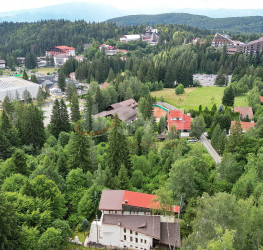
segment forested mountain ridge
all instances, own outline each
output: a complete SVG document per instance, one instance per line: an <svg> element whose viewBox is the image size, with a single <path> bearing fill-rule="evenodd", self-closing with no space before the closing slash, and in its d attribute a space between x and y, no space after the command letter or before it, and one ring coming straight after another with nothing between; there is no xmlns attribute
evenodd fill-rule
<svg viewBox="0 0 263 250"><path fill-rule="evenodd" d="M108 22L113 22L120 26L123 25L138 25L143 24L147 25L166 24L183 24L204 29L208 29L217 30L238 32L257 33L263 32L263 16L234 17L222 18L211 18L206 16L200 15L195 15L184 13L165 13L167 14L149 15L133 15L125 16L117 18L109 19Z"/></svg>

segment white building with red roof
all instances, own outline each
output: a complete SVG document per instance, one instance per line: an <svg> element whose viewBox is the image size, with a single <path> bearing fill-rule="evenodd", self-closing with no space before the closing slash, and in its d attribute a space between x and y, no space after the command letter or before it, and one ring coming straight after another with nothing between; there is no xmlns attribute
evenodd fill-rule
<svg viewBox="0 0 263 250"><path fill-rule="evenodd" d="M66 54L68 56L75 56L75 49L74 47L62 46L56 46L52 48L51 48L46 51L46 55L47 57L51 57L62 54Z"/></svg>
<svg viewBox="0 0 263 250"><path fill-rule="evenodd" d="M168 121L167 119L168 125L168 131L171 131L171 128L174 126L176 129L176 131L180 132L181 137L188 137L191 129L191 115L189 114L184 114L183 110L171 110L168 115Z"/></svg>
<svg viewBox="0 0 263 250"><path fill-rule="evenodd" d="M91 225L90 233L88 237L89 244L99 244L105 247L111 247L147 250L157 246L170 246L168 245L179 247L181 246L180 235L180 227L179 222L175 219L174 215L179 212L179 207L175 205L166 210L171 212L172 215L168 216L154 215L152 211L160 209L160 205L157 200L157 196L149 194L134 192L123 190L103 190L100 201L99 209L102 213L101 219L93 221Z"/></svg>

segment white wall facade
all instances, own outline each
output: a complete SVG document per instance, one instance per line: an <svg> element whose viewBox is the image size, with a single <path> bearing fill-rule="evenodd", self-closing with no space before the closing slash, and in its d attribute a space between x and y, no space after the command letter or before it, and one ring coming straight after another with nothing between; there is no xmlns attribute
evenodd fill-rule
<svg viewBox="0 0 263 250"><path fill-rule="evenodd" d="M89 237L89 242L97 242L97 238L99 243L107 247L111 247L126 248L133 249L148 250L152 247L153 241L153 239L149 236L127 229L117 225L106 225L101 223L101 221L93 221L91 225L91 227ZM97 236L97 231L98 233L98 239Z"/></svg>

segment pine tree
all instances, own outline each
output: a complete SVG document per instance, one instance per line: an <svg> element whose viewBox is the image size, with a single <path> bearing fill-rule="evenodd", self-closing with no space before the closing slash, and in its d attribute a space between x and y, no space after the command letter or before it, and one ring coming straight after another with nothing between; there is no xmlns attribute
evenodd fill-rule
<svg viewBox="0 0 263 250"><path fill-rule="evenodd" d="M71 131L70 130L70 126L69 117L66 104L65 103L63 99L61 99L60 104L60 125L61 123L60 132L62 131L67 132Z"/></svg>
<svg viewBox="0 0 263 250"><path fill-rule="evenodd" d="M56 99L54 102L52 110L50 125L50 130L51 134L57 138L58 138L60 131L60 113L60 104L58 100Z"/></svg>
<svg viewBox="0 0 263 250"><path fill-rule="evenodd" d="M218 151L219 149L219 143L221 142L219 142L222 131L221 130L219 123L218 123L213 131L211 139L211 143L215 150Z"/></svg>
<svg viewBox="0 0 263 250"><path fill-rule="evenodd" d="M113 175L117 175L118 172L122 164L129 170L130 166L130 160L129 153L127 145L127 141L125 136L121 128L121 122L117 116L115 116L114 119L115 124L111 131L109 132L108 139L109 143L108 152L108 165L112 171Z"/></svg>
<svg viewBox="0 0 263 250"><path fill-rule="evenodd" d="M37 104L39 107L43 106L43 105L45 101L44 93L43 92L42 88L39 88L38 91L36 99L37 100Z"/></svg>
<svg viewBox="0 0 263 250"><path fill-rule="evenodd" d="M76 122L80 120L80 114L79 105L79 101L76 93L74 93L72 97L71 110L71 120L72 122Z"/></svg>
<svg viewBox="0 0 263 250"><path fill-rule="evenodd" d="M3 106L3 110L4 108L9 115L10 115L14 112L14 108L15 109L13 104L8 96L7 95L4 99L2 106Z"/></svg>
<svg viewBox="0 0 263 250"><path fill-rule="evenodd" d="M113 68L110 68L108 76L108 82L112 82L115 78L115 75L112 69Z"/></svg>
<svg viewBox="0 0 263 250"><path fill-rule="evenodd" d="M222 104L226 106L232 106L234 105L234 101L235 97L234 92L232 85L229 86L229 87L225 89L223 98L222 99Z"/></svg>
<svg viewBox="0 0 263 250"><path fill-rule="evenodd" d="M52 133L57 139L61 131L68 132L70 131L70 126L69 117L68 113L67 108L63 99L62 98L60 102L56 99L53 105L51 117L50 128L51 135Z"/></svg>
<svg viewBox="0 0 263 250"><path fill-rule="evenodd" d="M90 136L83 135L77 132L74 132L71 137L68 145L69 151L69 159L68 163L70 168L81 168L85 174L88 171L93 171L91 168L90 149L91 141L89 137Z"/></svg>
<svg viewBox="0 0 263 250"><path fill-rule="evenodd" d="M235 153L235 148L242 144L243 135L242 133L242 129L240 121L236 121L234 125L234 126L231 127L230 131L230 135L227 142L226 147L226 149L228 152Z"/></svg>
<svg viewBox="0 0 263 250"><path fill-rule="evenodd" d="M58 78L58 87L62 90L60 91L65 91L66 83L65 77L64 73L59 73Z"/></svg>
<svg viewBox="0 0 263 250"><path fill-rule="evenodd" d="M89 132L93 131L92 130L92 105L93 107L92 97L88 91L88 93L86 99L86 111L85 109L86 115L85 113L86 119L86 130Z"/></svg>
<svg viewBox="0 0 263 250"><path fill-rule="evenodd" d="M102 112L103 111L105 107L104 106L104 102L102 94L99 86L98 86L96 91L95 100L98 106L98 112Z"/></svg>
<svg viewBox="0 0 263 250"><path fill-rule="evenodd" d="M127 170L124 165L121 165L118 175L116 178L117 179L116 184L117 182L117 189L124 190L129 190L130 186L130 181L128 177L128 173Z"/></svg>
<svg viewBox="0 0 263 250"><path fill-rule="evenodd" d="M32 74L31 77L30 81L31 80L33 82L38 84L38 80L35 74Z"/></svg>
<svg viewBox="0 0 263 250"><path fill-rule="evenodd" d="M6 137L4 132L1 128L0 130L0 159L3 159L4 160L11 156L11 145L9 141Z"/></svg>
<svg viewBox="0 0 263 250"><path fill-rule="evenodd" d="M1 114L1 118L0 123L1 121L0 125L0 129L4 131L5 133L9 132L7 131L10 130L12 126L11 124L9 115L8 115L6 110L4 109Z"/></svg>
<svg viewBox="0 0 263 250"><path fill-rule="evenodd" d="M36 55L34 53L30 52L31 53L27 53L25 59L25 67L28 69L33 69L37 67L38 66L37 61Z"/></svg>
<svg viewBox="0 0 263 250"><path fill-rule="evenodd" d="M25 70L24 68L22 79L23 77L24 80L28 80L28 76L26 71Z"/></svg>
<svg viewBox="0 0 263 250"><path fill-rule="evenodd" d="M32 102L32 98L30 93L26 88L23 93L23 99L25 103L31 103Z"/></svg>
<svg viewBox="0 0 263 250"><path fill-rule="evenodd" d="M22 130L23 140L24 144L28 145L32 144L34 148L42 148L43 145L46 139L45 138L45 133L43 119L43 115L42 111L32 104L30 105L25 107L24 112L22 124Z"/></svg>

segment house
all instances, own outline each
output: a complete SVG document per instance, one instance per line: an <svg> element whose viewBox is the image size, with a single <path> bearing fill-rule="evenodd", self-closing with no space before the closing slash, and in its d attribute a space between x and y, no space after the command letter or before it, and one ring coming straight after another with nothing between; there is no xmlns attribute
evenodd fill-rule
<svg viewBox="0 0 263 250"><path fill-rule="evenodd" d="M241 123L242 132L245 133L248 129L252 128L257 124L253 122L242 122L241 120L240 124ZM231 121L231 129L236 123L236 121Z"/></svg>
<svg viewBox="0 0 263 250"><path fill-rule="evenodd" d="M135 100L131 99L128 100L110 105L106 110L99 113L93 116L94 118L101 117L110 117L112 118L116 115L114 114L118 115L119 119L123 121L127 124L132 122L136 119L137 113L137 108L138 104Z"/></svg>
<svg viewBox="0 0 263 250"><path fill-rule="evenodd" d="M102 53L103 51L106 55L111 56L115 55L117 54L117 50L115 46L108 45L104 44L101 44L99 48Z"/></svg>
<svg viewBox="0 0 263 250"><path fill-rule="evenodd" d="M60 54L54 55L54 63L55 67L59 67L63 66L64 63L68 60L70 56L68 54L64 53L65 54Z"/></svg>
<svg viewBox="0 0 263 250"><path fill-rule="evenodd" d="M6 65L6 64L5 60L1 59L0 60L0 69L5 69Z"/></svg>
<svg viewBox="0 0 263 250"><path fill-rule="evenodd" d="M159 40L159 36L158 31L157 29L154 29L150 27L149 26L146 30L145 34L143 35L142 36L142 41L146 42L151 45L157 45Z"/></svg>
<svg viewBox="0 0 263 250"><path fill-rule="evenodd" d="M24 65L25 63L25 57L17 57L17 61L19 65L20 64Z"/></svg>
<svg viewBox="0 0 263 250"><path fill-rule="evenodd" d="M120 37L120 42L125 43L132 41L141 40L141 35L139 34L135 34L133 35L124 35Z"/></svg>
<svg viewBox="0 0 263 250"><path fill-rule="evenodd" d="M238 112L240 115L240 119L245 119L247 118L251 120L252 118L253 120L253 111L251 107L241 107L237 106L239 107L234 107L234 112Z"/></svg>
<svg viewBox="0 0 263 250"><path fill-rule="evenodd" d="M260 101L262 105L263 102L263 96L260 96Z"/></svg>
<svg viewBox="0 0 263 250"><path fill-rule="evenodd" d="M105 247L117 248L142 249L147 250L156 247L168 247L169 245L179 247L181 246L180 235L180 227L179 220L174 219L174 215L179 212L179 207L175 205L166 210L170 211L170 216L153 215L152 210L157 210L161 207L155 195L128 191L124 190L103 190L101 196L99 207L99 209L102 213L101 218L92 222L89 237L89 244L99 244Z"/></svg>
<svg viewBox="0 0 263 250"><path fill-rule="evenodd" d="M46 55L47 57L51 57L56 55L65 54L69 56L75 56L75 49L74 47L62 46L56 46L52 48L51 48L46 51Z"/></svg>
<svg viewBox="0 0 263 250"><path fill-rule="evenodd" d="M170 132L173 125L176 129L176 131L180 132L180 136L183 137L187 137L190 135L191 125L191 116L188 112L188 114L184 114L183 110L171 110L168 115L168 121L167 119L168 125L168 132L169 130Z"/></svg>

